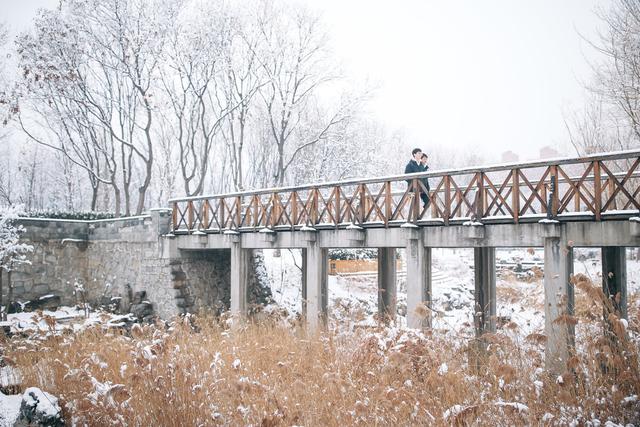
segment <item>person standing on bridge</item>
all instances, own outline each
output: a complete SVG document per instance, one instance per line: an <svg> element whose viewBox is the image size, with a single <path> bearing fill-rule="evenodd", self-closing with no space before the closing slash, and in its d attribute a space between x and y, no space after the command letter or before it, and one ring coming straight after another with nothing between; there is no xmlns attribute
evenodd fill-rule
<svg viewBox="0 0 640 427"><path fill-rule="evenodd" d="M430 204L430 199L429 195L430 191L430 186L428 178L424 177L422 181L426 190L422 189L421 196L424 203L424 208L427 208ZM422 167L425 172L429 170L428 161L428 156L426 153L422 153L421 162ZM426 202L425 200L426 197Z"/></svg>
<svg viewBox="0 0 640 427"><path fill-rule="evenodd" d="M406 166L405 169L405 174L424 172L429 168L427 164L428 156L419 148L412 149L412 158ZM421 180L424 188L420 187L420 196L423 203L423 209L427 207L430 202L428 192L430 190L428 178L422 178ZM411 186L412 180L407 180L408 185Z"/></svg>

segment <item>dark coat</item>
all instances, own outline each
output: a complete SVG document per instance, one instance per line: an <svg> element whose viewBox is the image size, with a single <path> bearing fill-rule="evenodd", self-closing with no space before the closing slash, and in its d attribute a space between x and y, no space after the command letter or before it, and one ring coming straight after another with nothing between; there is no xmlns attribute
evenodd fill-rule
<svg viewBox="0 0 640 427"><path fill-rule="evenodd" d="M429 168L429 166L423 166L417 163L413 160L410 160L408 164L406 165L404 174L426 172ZM429 191L430 189L428 178L422 178L421 180L426 189ZM407 180L407 184L411 185L411 180Z"/></svg>

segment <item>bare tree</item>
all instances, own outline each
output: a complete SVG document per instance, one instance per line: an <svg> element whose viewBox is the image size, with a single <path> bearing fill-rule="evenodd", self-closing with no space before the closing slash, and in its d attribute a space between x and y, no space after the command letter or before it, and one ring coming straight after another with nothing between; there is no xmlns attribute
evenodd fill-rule
<svg viewBox="0 0 640 427"><path fill-rule="evenodd" d="M0 21L0 141L5 138L7 132L5 128L6 127L11 106L11 97L9 91L10 89L8 83L9 76L7 74L6 70L7 66L6 61L6 55L4 52L8 39L9 32L5 22Z"/></svg>
<svg viewBox="0 0 640 427"><path fill-rule="evenodd" d="M572 135L572 140L583 137L581 146L612 147L619 149L640 145L640 4L635 0L615 0L609 11L601 11L598 15L607 27L592 44L606 58L602 62L594 64L595 82L589 87L594 94L594 98L585 110L585 116L578 120L575 127L579 130Z"/></svg>
<svg viewBox="0 0 640 427"><path fill-rule="evenodd" d="M224 65L221 82L221 90L219 95L223 100L220 104L233 106L223 120L221 134L226 146L234 191L240 191L244 189L245 170L243 160L250 116L255 106L254 97L263 84L257 51L260 40L260 33L255 23L255 15L240 15L237 20L234 30L229 36L229 43L223 51L223 57Z"/></svg>
<svg viewBox="0 0 640 427"><path fill-rule="evenodd" d="M171 32L172 37L166 51L167 62L161 74L164 92L169 101L169 108L166 112L167 118L173 125L173 138L177 142L180 168L185 193L189 196L203 194L212 158L215 154L214 146L224 118L235 106L219 94L221 80L225 71L223 52L230 42L233 20L221 4L213 3L212 7L199 12L198 17L178 21Z"/></svg>
<svg viewBox="0 0 640 427"><path fill-rule="evenodd" d="M20 122L24 131L35 141L59 151L80 167L86 170L94 187L92 207L95 207L99 184L110 185L113 189L117 213L123 198L125 216L134 212L131 190L132 186L137 185L136 215L142 212L153 173L154 147L152 126L155 113L153 102L154 86L159 60L166 34L165 28L175 12L174 7L135 0L117 0L106 2L95 0L67 0L62 2L60 10L41 12L41 17L36 22L36 33L24 35L19 42L19 51L28 89L24 91L31 107L45 119L44 127L54 134L47 137L35 134L22 118ZM38 88L37 96L28 96Z"/></svg>
<svg viewBox="0 0 640 427"><path fill-rule="evenodd" d="M267 83L259 92L265 106L267 120L272 142L275 146L276 162L274 169L273 180L276 185L282 185L285 181L285 175L287 170L305 148L312 146L324 138L329 131L346 117L345 112L339 109L325 121L302 136L298 131L312 102L321 88L327 83L338 78L333 69L327 45L328 39L322 28L319 18L305 9L292 7L285 9L278 9L266 3L258 23L262 38L261 50L258 55Z"/></svg>
<svg viewBox="0 0 640 427"><path fill-rule="evenodd" d="M117 215L141 214L149 197L160 204L175 192L195 196L207 191L241 190L249 186L281 185L292 180L323 179L355 173L363 167L351 155L365 143L361 137L358 143L348 142L362 132L363 121L357 116L365 97L343 93L337 85L344 83L334 64L319 17L304 9L265 0L254 0L241 4L219 0L63 0L57 10L41 12L31 32L22 35L17 43L20 74L16 92L19 108L12 108L19 127L29 139L54 151L59 171L55 182L76 194L90 193L90 208L114 208ZM0 171L0 197L8 201L20 200L28 190L12 193L6 183L16 178ZM36 184L46 162L37 160L32 182ZM84 175L82 188L72 185L79 170ZM65 206L72 208L75 196L65 199ZM34 204L47 203L44 196ZM20 177L28 185L30 177Z"/></svg>

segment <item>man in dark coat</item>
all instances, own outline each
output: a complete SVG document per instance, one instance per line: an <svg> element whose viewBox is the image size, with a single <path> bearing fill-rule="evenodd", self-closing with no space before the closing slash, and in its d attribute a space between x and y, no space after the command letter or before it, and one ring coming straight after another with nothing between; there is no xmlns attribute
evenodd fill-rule
<svg viewBox="0 0 640 427"><path fill-rule="evenodd" d="M428 157L426 154L422 153L422 149L416 148L412 152L412 158L406 166L405 169L405 174L423 172L427 171L429 167L426 164ZM420 187L420 196L423 203L423 208L426 208L430 202L428 192L430 189L429 185L428 178L423 178L421 179L424 189ZM411 186L413 180L407 180L408 185ZM427 190L425 193L425 189Z"/></svg>

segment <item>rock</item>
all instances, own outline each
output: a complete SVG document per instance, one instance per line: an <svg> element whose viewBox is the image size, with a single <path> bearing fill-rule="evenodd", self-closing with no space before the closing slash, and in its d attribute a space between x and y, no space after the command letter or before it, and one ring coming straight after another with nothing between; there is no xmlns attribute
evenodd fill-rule
<svg viewBox="0 0 640 427"><path fill-rule="evenodd" d="M146 291L142 290L144 291L141 291L135 292L133 297L132 304L137 305L142 304L145 299L146 299Z"/></svg>
<svg viewBox="0 0 640 427"><path fill-rule="evenodd" d="M146 317L153 314L153 307L151 303L145 301L139 304L134 304L131 309L131 312L137 319L142 320Z"/></svg>
<svg viewBox="0 0 640 427"><path fill-rule="evenodd" d="M100 308L111 313L115 313L119 312L121 303L122 297L116 296L114 297L103 295L100 300Z"/></svg>
<svg viewBox="0 0 640 427"><path fill-rule="evenodd" d="M50 394L43 391L35 387L31 387L26 390L23 395L20 407L20 412L17 420L14 426L18 427L37 426L59 427L64 425L61 409L58 403L58 399Z"/></svg>
<svg viewBox="0 0 640 427"><path fill-rule="evenodd" d="M13 301L8 304L8 311L7 309L8 314L20 313L24 311L24 304L14 301Z"/></svg>
<svg viewBox="0 0 640 427"><path fill-rule="evenodd" d="M28 311L43 310L49 310L54 311L58 309L61 304L61 300L60 296L51 294L49 295L45 295L37 299L29 301L25 305L24 310L30 312Z"/></svg>
<svg viewBox="0 0 640 427"><path fill-rule="evenodd" d="M50 290L50 288L48 284L42 283L38 283L40 284L35 284L32 289L32 292L37 295L40 294L47 294Z"/></svg>
<svg viewBox="0 0 640 427"><path fill-rule="evenodd" d="M185 281L187 278L186 273L180 269L181 270L173 270L173 268L171 272L174 281Z"/></svg>

